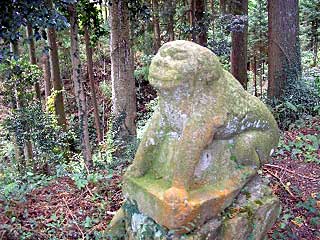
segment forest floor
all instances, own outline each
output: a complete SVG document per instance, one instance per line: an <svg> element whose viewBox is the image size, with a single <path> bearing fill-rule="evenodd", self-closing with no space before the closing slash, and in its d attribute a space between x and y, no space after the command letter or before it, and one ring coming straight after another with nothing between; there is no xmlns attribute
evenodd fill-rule
<svg viewBox="0 0 320 240"><path fill-rule="evenodd" d="M123 199L121 188L121 177L128 164L120 164L114 172L103 170L96 171L95 173L84 175L74 174L49 178L45 176L29 176L28 180L12 184L21 185L18 191L13 193L13 186L8 185L7 190L12 192L5 197L0 196L0 239L107 239L106 229L115 212L122 205ZM319 148L320 138L320 117L303 120L298 124L294 124L290 130L282 132L279 145L270 162L264 165L259 173L264 177L269 179L274 193L279 197L282 207L282 212L278 220L268 234L268 239L313 240L320 240L320 152ZM149 110L147 105L156 95L155 91L142 81L137 84L137 95L138 115L139 121L148 118ZM106 102L105 107L106 114L110 111L109 98L103 93L98 91L99 98ZM98 76L100 84L104 76ZM26 184L29 190L23 189Z"/></svg>
<svg viewBox="0 0 320 240"><path fill-rule="evenodd" d="M54 179L45 186L35 189L28 193L19 201L12 199L0 202L0 239L100 239L105 233L106 228L113 216L115 211L121 206L123 199L121 191L121 173L113 173L113 175L105 177L94 183L79 184L79 179L64 177ZM260 174L269 179L273 191L280 199L282 207L282 214L268 235L268 239L298 239L313 240L320 239L320 152L319 147L320 125L320 118L314 118L306 121L303 126L296 126L291 130L283 132L279 146L272 158L271 163L264 165Z"/></svg>

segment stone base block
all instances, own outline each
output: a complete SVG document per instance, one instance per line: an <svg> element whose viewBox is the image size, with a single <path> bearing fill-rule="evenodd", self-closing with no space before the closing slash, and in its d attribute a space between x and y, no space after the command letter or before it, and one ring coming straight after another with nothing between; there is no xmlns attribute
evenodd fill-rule
<svg viewBox="0 0 320 240"><path fill-rule="evenodd" d="M167 190L170 189L170 184L162 179L156 179L150 175L146 175L138 178L131 177L127 178L124 184L123 189L125 195L130 196L130 199L137 202L139 210L144 214L154 219L157 223L166 227L171 230L175 230L181 233L189 232L197 226L201 225L210 219L219 215L224 209L230 205L241 189L244 183L242 185L240 179L236 179L223 181L216 185L206 185L195 190L192 190L188 192L179 192L179 189L170 195Z"/></svg>
<svg viewBox="0 0 320 240"><path fill-rule="evenodd" d="M256 177L244 187L231 206L226 209L221 215L220 218L212 219L189 235L186 239L191 240L205 239L210 240L263 240L267 232L273 225L280 214L281 211L280 202L278 198L272 194L271 189L258 177Z"/></svg>
<svg viewBox="0 0 320 240"><path fill-rule="evenodd" d="M260 240L264 238L267 232L273 225L280 213L280 202L272 193L269 187L257 176L247 184L229 207L217 216L208 220L204 223L200 225L195 225L193 229L185 229L190 232L182 234L180 231L170 230L164 226L157 223L150 217L141 213L136 205L129 201L124 205L121 211L123 224L124 236L114 235L113 239L141 239L150 240L154 239L169 240L177 239L194 240Z"/></svg>

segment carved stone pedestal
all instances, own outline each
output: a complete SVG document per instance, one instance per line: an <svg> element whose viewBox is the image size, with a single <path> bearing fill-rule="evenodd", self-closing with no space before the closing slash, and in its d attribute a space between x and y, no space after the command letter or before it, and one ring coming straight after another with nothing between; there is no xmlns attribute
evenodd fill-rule
<svg viewBox="0 0 320 240"><path fill-rule="evenodd" d="M141 213L137 207L133 202L127 202L121 211L122 224L118 224L118 233L114 234L112 239L147 240L172 240L184 239L187 240L259 240L264 238L267 232L272 226L280 213L280 204L278 199L272 193L270 189L259 177L256 177L247 184L229 207L215 218L210 219L203 224L197 227L193 230L184 234L179 233L179 231L169 230L165 227L158 224L151 218Z"/></svg>

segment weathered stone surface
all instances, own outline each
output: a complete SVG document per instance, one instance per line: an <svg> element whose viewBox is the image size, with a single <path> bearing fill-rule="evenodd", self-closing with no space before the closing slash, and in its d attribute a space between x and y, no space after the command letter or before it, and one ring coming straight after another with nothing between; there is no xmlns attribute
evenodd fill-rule
<svg viewBox="0 0 320 240"><path fill-rule="evenodd" d="M179 234L187 233L213 219L217 219L223 210L229 206L244 186L256 173L262 162L267 161L272 150L277 144L279 135L277 125L272 115L264 104L255 97L246 92L235 78L223 69L216 56L209 50L194 43L185 41L175 41L164 44L152 61L150 68L149 81L159 92L159 106L150 121L139 146L133 163L126 172L124 179L123 191L126 197L136 202L140 212L152 218L159 224Z"/></svg>
<svg viewBox="0 0 320 240"><path fill-rule="evenodd" d="M120 212L125 212L127 224L126 229L125 239L144 239L148 240L157 239L170 240L174 239L191 240L259 240L264 239L266 232L270 229L280 213L280 202L272 193L269 187L258 177L256 177L247 184L229 207L215 218L209 220L202 225L198 225L194 230L186 234L181 235L180 232L164 228L156 223L149 217L139 212L135 205L131 203L127 204ZM129 214L131 208L136 209ZM123 224L121 229L125 227Z"/></svg>
<svg viewBox="0 0 320 240"><path fill-rule="evenodd" d="M254 177L243 189L230 206L225 211L215 218L209 220L202 225L197 226L192 232L182 235L175 231L171 231L160 226L150 218L139 212L137 208L134 213L129 213L125 209L127 222L125 239L146 239L150 240L155 239L170 240L174 239L191 240L260 240L264 238L267 232L272 226L280 213L280 202L272 193L269 187L263 181L260 177ZM137 206L131 205L131 208Z"/></svg>
<svg viewBox="0 0 320 240"><path fill-rule="evenodd" d="M250 239L255 240L259 240L264 238L267 231L272 227L280 213L280 202L278 198L273 195L270 188L258 177L255 177L242 191L229 209L226 209L230 216L226 216L222 228L219 239L242 240L246 240Z"/></svg>

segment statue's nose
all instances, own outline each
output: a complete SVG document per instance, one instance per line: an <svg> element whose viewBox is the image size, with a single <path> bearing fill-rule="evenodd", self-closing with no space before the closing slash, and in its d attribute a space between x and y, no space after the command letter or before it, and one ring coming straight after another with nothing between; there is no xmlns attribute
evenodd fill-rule
<svg viewBox="0 0 320 240"><path fill-rule="evenodd" d="M158 56L154 58L153 63L154 65L158 67L161 66L159 67L164 67L166 68L170 66L169 61L170 63L170 57L168 56Z"/></svg>

